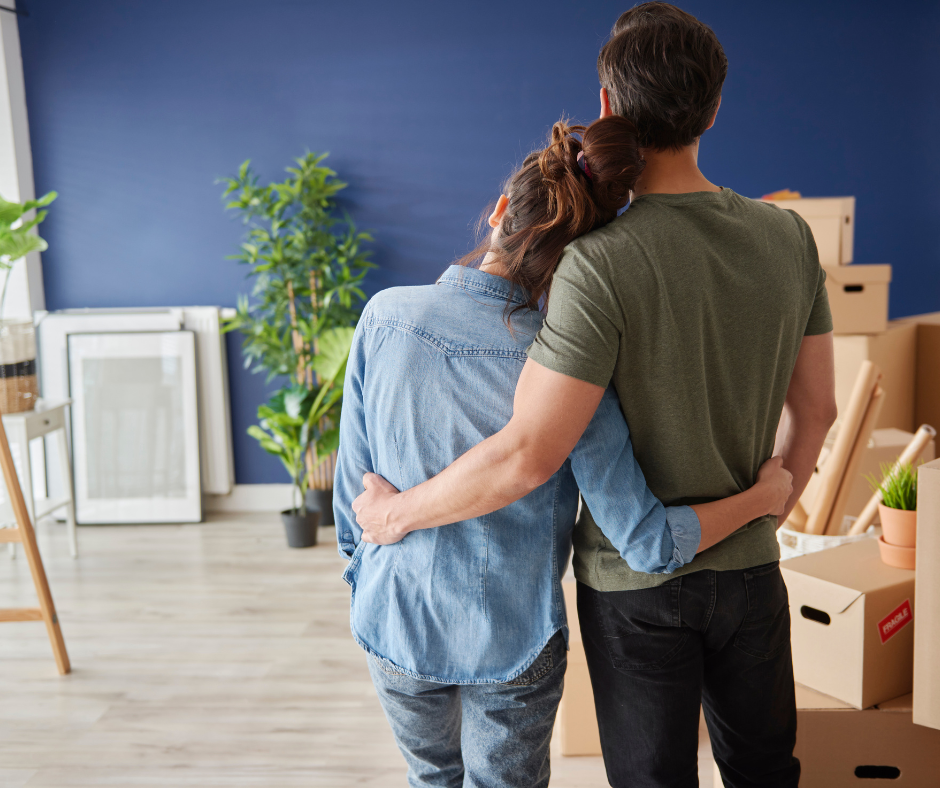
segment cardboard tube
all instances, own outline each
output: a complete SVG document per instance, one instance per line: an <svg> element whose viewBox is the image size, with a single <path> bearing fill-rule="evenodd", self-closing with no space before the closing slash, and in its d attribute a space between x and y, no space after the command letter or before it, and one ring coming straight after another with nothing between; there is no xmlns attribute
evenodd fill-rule
<svg viewBox="0 0 940 788"><path fill-rule="evenodd" d="M798 500L791 511L786 523L792 530L802 532L805 528L808 519L808 515L802 503Z"/></svg>
<svg viewBox="0 0 940 788"><path fill-rule="evenodd" d="M936 431L931 425L923 424L917 431L890 471L889 476L895 474L902 465L915 462L929 442L936 437ZM881 499L880 491L876 491L853 525L849 533L851 535L858 535L864 533L872 523L878 511L877 507Z"/></svg>
<svg viewBox="0 0 940 788"><path fill-rule="evenodd" d="M848 499L854 486L862 456L867 449L868 443L884 402L884 391L880 386L876 386L849 458L824 532L830 535L839 535Z"/></svg>
<svg viewBox="0 0 940 788"><path fill-rule="evenodd" d="M865 360L862 364L846 409L831 453L827 459L821 475L819 491L806 525L806 533L819 535L824 533L854 445L880 376L880 371L872 362Z"/></svg>

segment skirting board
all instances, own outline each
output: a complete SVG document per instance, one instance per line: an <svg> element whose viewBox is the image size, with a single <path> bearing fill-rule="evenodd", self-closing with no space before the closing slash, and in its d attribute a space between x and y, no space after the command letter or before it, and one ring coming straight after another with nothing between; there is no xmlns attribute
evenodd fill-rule
<svg viewBox="0 0 940 788"><path fill-rule="evenodd" d="M206 512L278 512L291 508L291 500L292 484L235 484L230 495L211 495L207 494L203 496L203 505Z"/></svg>

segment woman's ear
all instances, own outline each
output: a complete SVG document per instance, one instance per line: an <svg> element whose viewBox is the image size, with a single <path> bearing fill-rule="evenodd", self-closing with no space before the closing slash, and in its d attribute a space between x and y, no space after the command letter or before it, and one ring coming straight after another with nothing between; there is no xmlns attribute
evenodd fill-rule
<svg viewBox="0 0 940 788"><path fill-rule="evenodd" d="M505 212L508 203L508 199L506 195L501 195L498 200L494 210L488 219L489 226L495 229L499 224Z"/></svg>
<svg viewBox="0 0 940 788"><path fill-rule="evenodd" d="M610 107L608 94L605 87L600 89L600 99L601 107L600 118L605 118L611 116L612 114Z"/></svg>

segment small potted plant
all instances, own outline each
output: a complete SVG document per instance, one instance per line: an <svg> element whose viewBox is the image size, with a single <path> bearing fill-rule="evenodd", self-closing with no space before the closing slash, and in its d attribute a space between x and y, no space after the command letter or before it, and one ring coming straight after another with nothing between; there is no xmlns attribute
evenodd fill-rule
<svg viewBox="0 0 940 788"><path fill-rule="evenodd" d="M913 569L915 565L916 545L916 535L917 473L912 464L906 462L895 471L890 463L881 466L881 479L870 475L868 480L873 490L880 494L879 512L883 532L878 541L882 559L887 564L901 568Z"/></svg>
<svg viewBox="0 0 940 788"><path fill-rule="evenodd" d="M317 530L321 520L321 510L308 508L306 496L311 475L307 463L308 452L319 458L331 455L338 445L338 425L323 430L326 416L341 398L346 365L355 331L351 328L335 328L321 335L319 353L313 362L321 384L313 390L295 383L278 391L269 401L258 409L259 425L249 426L248 433L258 440L262 448L280 459L292 480L292 508L281 512L289 547L300 548L314 546L317 542Z"/></svg>
<svg viewBox="0 0 940 788"><path fill-rule="evenodd" d="M4 305L12 267L19 260L34 251L44 251L48 244L32 230L46 217L46 210L39 210L31 219L25 218L31 211L44 207L56 199L57 193L51 192L36 200L19 203L9 202L0 197L0 268L5 274L0 301L0 412L11 413L33 410L38 396L36 365L35 329L32 320L3 319Z"/></svg>

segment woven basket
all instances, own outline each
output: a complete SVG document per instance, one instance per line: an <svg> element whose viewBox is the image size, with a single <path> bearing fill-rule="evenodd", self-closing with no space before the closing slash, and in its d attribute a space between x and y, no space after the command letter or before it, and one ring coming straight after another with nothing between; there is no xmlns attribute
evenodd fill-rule
<svg viewBox="0 0 940 788"><path fill-rule="evenodd" d="M28 411L33 409L38 398L38 387L36 374L5 376L3 372L3 367L0 367L0 412L7 414Z"/></svg>
<svg viewBox="0 0 940 788"><path fill-rule="evenodd" d="M0 322L0 413L15 413L32 410L38 398L38 388L36 370L35 328L31 321L4 320Z"/></svg>

